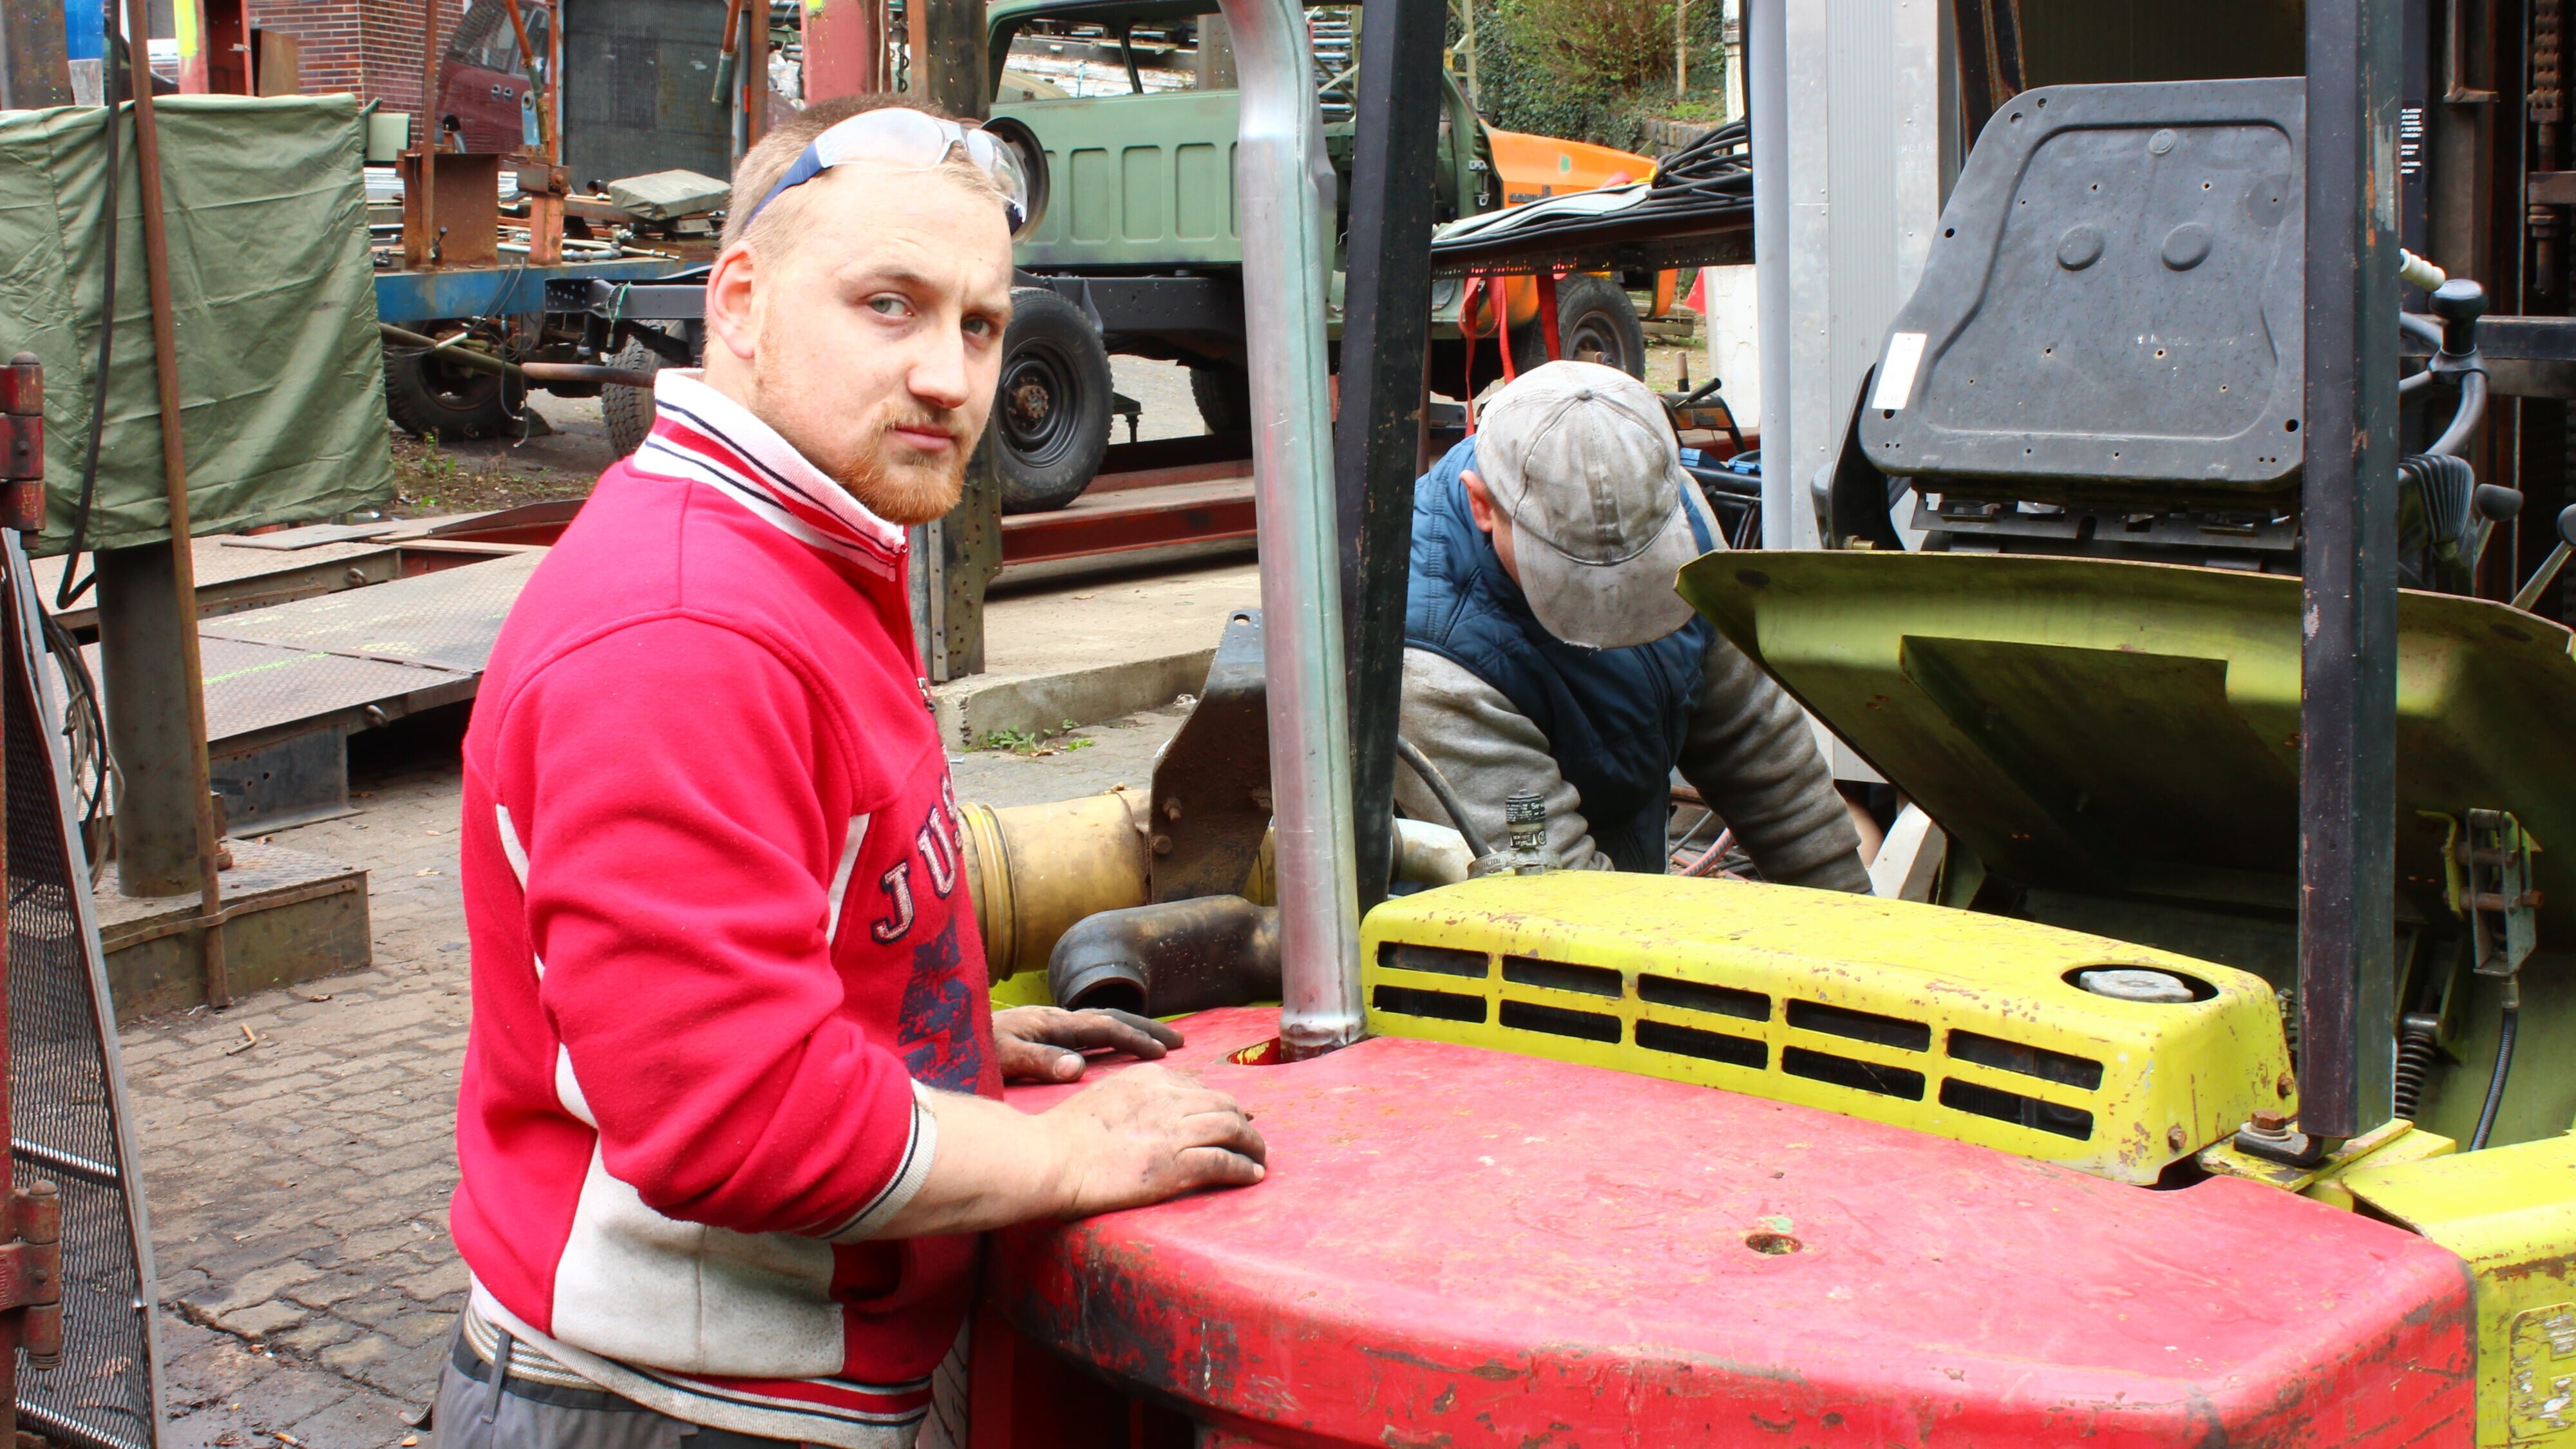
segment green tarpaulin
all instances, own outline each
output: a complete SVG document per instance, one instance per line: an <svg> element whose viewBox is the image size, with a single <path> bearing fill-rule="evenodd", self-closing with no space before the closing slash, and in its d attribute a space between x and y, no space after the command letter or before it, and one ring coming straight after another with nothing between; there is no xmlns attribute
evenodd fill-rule
<svg viewBox="0 0 2576 1449"><path fill-rule="evenodd" d="M353 98L173 96L157 102L192 531L199 534L318 519L388 503L394 495L366 220L361 115ZM0 356L32 351L45 365L48 524L33 552L60 553L67 547L89 435L104 257L101 239L105 112L81 107L0 114ZM130 106L120 120L115 339L100 469L87 540L95 548L166 541L168 523Z"/></svg>

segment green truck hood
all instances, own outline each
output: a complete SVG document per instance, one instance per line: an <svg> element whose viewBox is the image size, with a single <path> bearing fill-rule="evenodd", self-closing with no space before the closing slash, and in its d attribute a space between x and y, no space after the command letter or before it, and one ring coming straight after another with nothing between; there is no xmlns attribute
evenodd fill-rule
<svg viewBox="0 0 2576 1449"><path fill-rule="evenodd" d="M2229 906L2292 908L2297 857L2301 584L2297 579L2158 564L2036 557L1805 551L1714 553L1683 569L1677 586L1686 599L1990 869L2029 885ZM2443 825L2427 817L2486 807L2512 811L2536 839L2543 944L2576 946L2576 635L2532 615L2486 600L2405 591L2399 601L2397 789L2399 886L2429 918L2444 913Z"/></svg>

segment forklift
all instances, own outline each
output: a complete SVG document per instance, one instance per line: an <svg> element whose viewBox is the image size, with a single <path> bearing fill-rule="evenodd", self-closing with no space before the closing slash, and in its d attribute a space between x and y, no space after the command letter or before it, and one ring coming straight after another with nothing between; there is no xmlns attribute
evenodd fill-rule
<svg viewBox="0 0 2576 1449"><path fill-rule="evenodd" d="M1526 818L1469 880L1390 895L1408 851L1389 807L1410 485L1419 465L1428 159L1404 142L1438 60L1439 18L1372 6L1357 104L1385 115L1354 164L1339 423L1326 400L1322 147L1293 0L1225 0L1244 88L1239 150L1263 571L1264 616L1236 620L1202 701L1143 791L1015 811L967 807L970 882L1001 999L1117 1000L1188 1015L1172 1059L1256 1113L1273 1153L1260 1186L997 1236L973 1325L972 1441L981 1449L1108 1445L2576 1444L2576 883L2562 859L2576 824L2576 634L2464 585L2517 500L2458 463L2484 397L2477 288L2399 256L2394 240L2394 3L2308 7L2306 79L2064 87L2023 92L1987 122L1815 500L1832 548L1712 553L1683 571L1680 592L1942 827L1953 846L1929 904L1715 879L1546 870ZM1633 226L1593 250L1557 231L1531 266L1635 261ZM2400 398L2439 415L2435 446L2401 458ZM2400 382L2401 327L2423 334L2424 368ZM2427 292L2431 317L2400 323L2401 284Z"/></svg>

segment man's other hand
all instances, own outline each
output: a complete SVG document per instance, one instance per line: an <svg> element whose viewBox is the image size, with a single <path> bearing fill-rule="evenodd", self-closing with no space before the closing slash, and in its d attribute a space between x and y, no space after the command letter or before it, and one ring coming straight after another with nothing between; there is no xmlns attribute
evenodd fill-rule
<svg viewBox="0 0 2576 1449"><path fill-rule="evenodd" d="M999 1066L1006 1081L1056 1083L1077 1081L1086 1071L1085 1052L1102 1050L1154 1061L1185 1042L1181 1033L1166 1024L1122 1010L1098 1009L1071 1011L1049 1006L1022 1006L994 1013L993 1030Z"/></svg>
<svg viewBox="0 0 2576 1449"><path fill-rule="evenodd" d="M1191 1076L1157 1066L1139 1066L1119 1072L1061 1102L1040 1117L1061 1150L1057 1200L1059 1216L1078 1217L1152 1204L1199 1188L1249 1186L1265 1176L1266 1144L1249 1116L1229 1095L1203 1087Z"/></svg>

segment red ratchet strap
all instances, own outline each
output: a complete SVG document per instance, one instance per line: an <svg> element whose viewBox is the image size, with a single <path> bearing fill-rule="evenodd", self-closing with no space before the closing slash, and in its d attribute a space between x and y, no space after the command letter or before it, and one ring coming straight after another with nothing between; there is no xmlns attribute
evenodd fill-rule
<svg viewBox="0 0 2576 1449"><path fill-rule="evenodd" d="M1561 360L1564 355L1560 329L1557 289L1559 275L1553 269L1536 274L1538 306L1547 361Z"/></svg>

